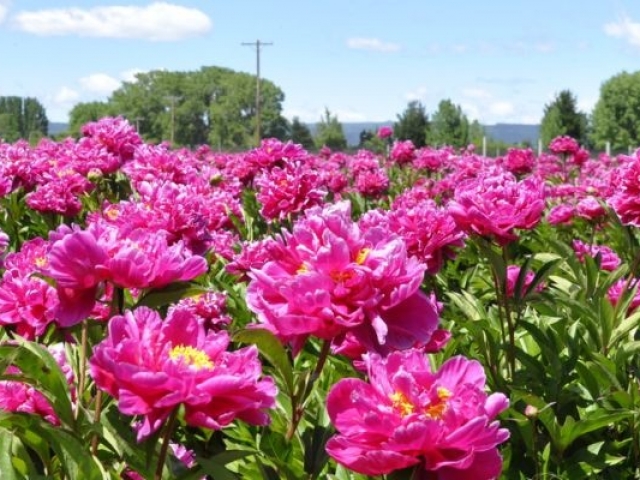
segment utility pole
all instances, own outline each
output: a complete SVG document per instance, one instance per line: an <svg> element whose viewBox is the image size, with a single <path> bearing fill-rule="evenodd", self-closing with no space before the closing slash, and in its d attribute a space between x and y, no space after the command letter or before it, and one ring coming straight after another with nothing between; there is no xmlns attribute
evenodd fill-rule
<svg viewBox="0 0 640 480"><path fill-rule="evenodd" d="M133 120L135 121L136 127L136 132L139 133L140 131L140 121L144 120L143 119L142 117L135 117Z"/></svg>
<svg viewBox="0 0 640 480"><path fill-rule="evenodd" d="M170 95L165 98L171 103L170 110L171 108L171 117L170 140L172 147L174 143L175 133L175 105L177 101L181 100L182 97L174 95Z"/></svg>
<svg viewBox="0 0 640 480"><path fill-rule="evenodd" d="M247 46L255 47L256 51L256 69L257 73L256 96L256 138L257 146L260 146L261 138L261 108L260 85L261 81L260 76L260 65L261 47L266 46L270 46L274 44L271 42L261 42L259 39L254 42L243 42L242 45Z"/></svg>

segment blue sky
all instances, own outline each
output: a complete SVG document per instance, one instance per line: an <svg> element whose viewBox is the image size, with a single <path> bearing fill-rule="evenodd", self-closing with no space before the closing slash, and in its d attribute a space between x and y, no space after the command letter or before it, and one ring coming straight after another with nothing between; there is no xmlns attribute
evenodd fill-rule
<svg viewBox="0 0 640 480"><path fill-rule="evenodd" d="M394 1L370 0L219 0L193 1L171 0L164 2L128 0L0 0L0 95L36 96L46 107L50 121L66 121L69 110L78 102L104 99L124 81L131 80L136 72L160 69L190 71L210 64L255 73L255 50L240 44L257 40L274 43L262 50L261 75L275 82L285 93L284 114L316 122L326 107L343 122L394 120L410 100L420 100L432 113L441 99L448 98L460 105L469 116L489 125L498 122L538 123L544 107L559 90L570 89L576 94L580 108L589 113L599 96L600 85L617 72L640 70L640 3L636 0L398 0Z"/></svg>

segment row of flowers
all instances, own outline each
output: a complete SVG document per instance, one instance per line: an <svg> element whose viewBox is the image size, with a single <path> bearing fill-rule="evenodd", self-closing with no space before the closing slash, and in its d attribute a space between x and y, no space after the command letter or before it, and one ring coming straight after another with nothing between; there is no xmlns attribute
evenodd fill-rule
<svg viewBox="0 0 640 480"><path fill-rule="evenodd" d="M385 158L364 150L352 155L324 150L316 156L293 144L266 139L258 149L238 154L221 154L202 147L194 151L144 143L124 119L105 119L85 126L81 140L44 141L32 148L23 142L0 144L0 194L4 209L1 240L0 324L9 345L19 337L48 346L65 373L75 410L90 409L99 423L102 404L112 398L122 415L131 417L138 442L160 442L155 478L166 476L167 445L189 468L197 469L198 445L178 445L191 428L218 431L238 420L264 428L278 414L285 419L284 442L302 437L306 411L324 408L336 432L326 443L326 453L338 463L363 475L382 475L410 468L422 479L497 479L503 467L499 448L510 436L496 419L510 407L506 393L488 393L485 366L446 347L457 332L442 324L444 293L434 285L445 266L474 241L489 257L496 247L504 252L543 222L570 236L572 225L592 231L590 241L572 240L576 259L594 258L604 271L614 271L624 262L610 246L596 243L612 209L623 224L640 227L638 200L640 156L591 159L571 138L554 139L550 153L536 157L530 149L511 149L501 158L484 158L469 150L414 148L410 142L395 142ZM542 291L546 286L533 272L506 261L493 271L499 300L505 308L505 377L512 380L516 369L515 327L507 298L522 298L527 290ZM0 407L6 411L36 414L60 428L74 429L57 414L45 392L15 378L0 381ZM280 342L287 356L274 358L254 345L240 348L237 333L267 332ZM335 379L319 406L313 407L313 392L321 392L324 364L340 360L351 364L350 375ZM611 285L607 293L613 307L637 283L632 275ZM116 455L106 467L130 478L145 475ZM316 366L295 383L289 375L313 351ZM77 366L64 353L70 349L81 353ZM20 377L20 368L11 365L4 374ZM634 296L629 314L640 304Z"/></svg>

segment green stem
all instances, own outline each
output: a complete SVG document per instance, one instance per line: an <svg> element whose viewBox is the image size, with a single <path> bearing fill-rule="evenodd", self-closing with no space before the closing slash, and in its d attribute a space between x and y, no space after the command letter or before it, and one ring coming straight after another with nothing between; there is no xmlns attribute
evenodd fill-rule
<svg viewBox="0 0 640 480"><path fill-rule="evenodd" d="M94 419L94 423L98 423L100 420L102 408L102 403L103 395L101 390L98 390L96 394L95 401ZM91 450L93 455L96 456L98 447L99 437L98 433L95 433L91 440Z"/></svg>
<svg viewBox="0 0 640 480"><path fill-rule="evenodd" d="M302 418L304 413L304 404L311 392L314 384L320 376L327 359L330 351L331 341L325 339L316 366L306 383L302 396L299 397L294 393L291 398L292 404L292 420L287 431L286 436L287 441L290 441L293 437Z"/></svg>
<svg viewBox="0 0 640 480"><path fill-rule="evenodd" d="M158 461L155 473L154 480L162 480L162 474L168 451L170 440L174 430L177 418L178 412L178 408L175 408L171 414L168 420L163 433L163 439L160 452L158 457Z"/></svg>
<svg viewBox="0 0 640 480"><path fill-rule="evenodd" d="M510 371L510 376L512 380L515 372L515 325L511 313L509 299L506 290L506 284L502 284L501 293L507 324L509 339L508 359ZM506 269L508 266L508 254L507 247L503 245L502 250L503 261ZM506 277L506 271L505 272L505 279Z"/></svg>
<svg viewBox="0 0 640 480"><path fill-rule="evenodd" d="M75 411L76 420L80 409L80 406L84 393L86 378L86 361L88 345L88 322L86 319L82 322L81 333L81 339L79 356L78 388L77 399L78 405Z"/></svg>

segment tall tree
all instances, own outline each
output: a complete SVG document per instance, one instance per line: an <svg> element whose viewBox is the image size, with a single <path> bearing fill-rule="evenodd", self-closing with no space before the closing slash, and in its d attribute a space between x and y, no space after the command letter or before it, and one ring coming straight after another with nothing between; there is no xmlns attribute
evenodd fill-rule
<svg viewBox="0 0 640 480"><path fill-rule="evenodd" d="M334 150L344 150L347 146L347 142L342 125L339 121L336 115L332 115L329 109L325 108L325 112L318 125L315 140L316 147L319 148L326 146Z"/></svg>
<svg viewBox="0 0 640 480"><path fill-rule="evenodd" d="M9 142L13 142L19 139L33 140L47 135L49 123L46 115L46 111L42 104L36 99L31 97L8 96L0 97L0 137Z"/></svg>
<svg viewBox="0 0 640 480"><path fill-rule="evenodd" d="M298 117L294 117L292 120L290 130L290 138L292 142L302 145L307 150L314 148L314 142L313 138L309 129L306 125L302 123Z"/></svg>
<svg viewBox="0 0 640 480"><path fill-rule="evenodd" d="M451 100L445 99L440 102L437 110L433 114L429 132L427 136L428 143L437 146L448 145L456 147L466 147L469 142L469 121L459 105L455 105Z"/></svg>
<svg viewBox="0 0 640 480"><path fill-rule="evenodd" d="M256 81L255 76L219 67L203 67L199 70L190 72L154 71L137 74L134 81L126 82L114 92L106 103L109 115L121 115L139 126L139 133L148 141L156 142L173 138L175 144L192 146L207 143L221 149L242 149L255 145L255 89ZM288 134L288 123L282 116L282 105L284 95L280 88L267 79L261 79L261 113L263 137L272 136L285 139ZM97 105L85 108L82 103L76 116L79 118L100 110Z"/></svg>
<svg viewBox="0 0 640 480"><path fill-rule="evenodd" d="M596 148L603 149L608 141L614 150L625 150L630 147L636 147L640 145L640 71L632 73L624 72L612 77L601 85L599 100L596 104L592 116L592 129L591 138Z"/></svg>
<svg viewBox="0 0 640 480"><path fill-rule="evenodd" d="M577 100L570 90L563 90L555 96L551 102L545 106L540 128L540 135L543 145L548 145L556 136L566 135L570 136L583 143L587 140L587 117L585 113L579 111L577 107Z"/></svg>
<svg viewBox="0 0 640 480"><path fill-rule="evenodd" d="M426 143L426 139L429 126L429 120L424 106L418 101L410 101L402 114L397 115L397 121L394 125L394 136L400 140L411 140L416 148L423 147Z"/></svg>

